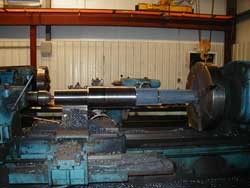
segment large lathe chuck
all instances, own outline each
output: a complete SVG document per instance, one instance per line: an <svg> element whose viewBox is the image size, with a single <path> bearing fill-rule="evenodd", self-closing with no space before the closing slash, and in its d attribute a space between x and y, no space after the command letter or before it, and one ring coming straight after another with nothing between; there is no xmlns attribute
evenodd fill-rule
<svg viewBox="0 0 250 188"><path fill-rule="evenodd" d="M39 67L37 70L36 81L36 90L44 90L49 91L50 89L50 79L48 67L41 66L43 67Z"/></svg>
<svg viewBox="0 0 250 188"><path fill-rule="evenodd" d="M223 86L223 77L222 70L218 67L214 65L202 63L198 62L192 67L188 77L186 88L194 91L197 95L198 99L198 103L190 103L187 108L189 120L189 125L199 131L207 130L216 127L222 118L224 113L225 103L225 90Z"/></svg>

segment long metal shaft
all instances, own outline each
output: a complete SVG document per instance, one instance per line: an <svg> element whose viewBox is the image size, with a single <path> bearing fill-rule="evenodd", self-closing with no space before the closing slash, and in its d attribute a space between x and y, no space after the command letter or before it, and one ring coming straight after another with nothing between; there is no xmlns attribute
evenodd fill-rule
<svg viewBox="0 0 250 188"><path fill-rule="evenodd" d="M55 91L54 99L56 105L87 105L91 107L124 107L124 108L136 106L154 105L169 104L175 104L192 103L197 101L197 98L194 93L190 90L162 90L149 88L145 89L138 89L131 87L92 87L82 90L69 90Z"/></svg>
<svg viewBox="0 0 250 188"><path fill-rule="evenodd" d="M128 107L135 106L136 104L136 93L135 88L131 87L91 87L86 89L80 90L69 90L55 91L54 96L56 106L57 105L87 105L91 107Z"/></svg>

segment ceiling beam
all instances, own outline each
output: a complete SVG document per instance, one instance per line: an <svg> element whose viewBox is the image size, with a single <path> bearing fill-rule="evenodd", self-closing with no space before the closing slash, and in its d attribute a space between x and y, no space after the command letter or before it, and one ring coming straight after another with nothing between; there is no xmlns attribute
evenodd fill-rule
<svg viewBox="0 0 250 188"><path fill-rule="evenodd" d="M119 26L142 27L174 28L185 29L215 30L220 31L227 31L231 29L231 25L233 18L232 16L218 16L194 14L172 13L155 12L133 11L111 10L94 10L72 9L7 9L9 10L0 9L0 25L64 25L101 26Z"/></svg>

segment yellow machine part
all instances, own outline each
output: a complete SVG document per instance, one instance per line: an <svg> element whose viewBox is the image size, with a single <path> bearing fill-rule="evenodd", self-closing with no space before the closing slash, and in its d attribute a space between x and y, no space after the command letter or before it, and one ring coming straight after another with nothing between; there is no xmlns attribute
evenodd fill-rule
<svg viewBox="0 0 250 188"><path fill-rule="evenodd" d="M193 13L193 8L190 6L179 6L169 5L171 6L165 5L153 4L139 3L136 8L137 10L146 11L163 11L174 12L178 12Z"/></svg>
<svg viewBox="0 0 250 188"><path fill-rule="evenodd" d="M160 0L159 4L162 5L173 5L175 1L176 0Z"/></svg>
<svg viewBox="0 0 250 188"><path fill-rule="evenodd" d="M202 60L205 60L205 63L209 57L208 58L208 54L211 48L211 41L209 40L200 40L200 41L199 45L201 54L200 56Z"/></svg>

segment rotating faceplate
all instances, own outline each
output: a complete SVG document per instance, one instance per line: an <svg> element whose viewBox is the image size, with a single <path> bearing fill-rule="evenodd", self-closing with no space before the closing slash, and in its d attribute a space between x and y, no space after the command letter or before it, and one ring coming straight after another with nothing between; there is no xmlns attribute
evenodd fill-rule
<svg viewBox="0 0 250 188"><path fill-rule="evenodd" d="M186 88L187 89L193 90L196 94L198 98L198 102L196 103L189 104L187 109L188 113L189 121L189 125L194 128L200 131L211 129L217 126L219 121L221 120L224 113L225 99L225 90L223 86L223 76L220 68L211 64L207 64L198 62L194 65L191 70L188 77Z"/></svg>

